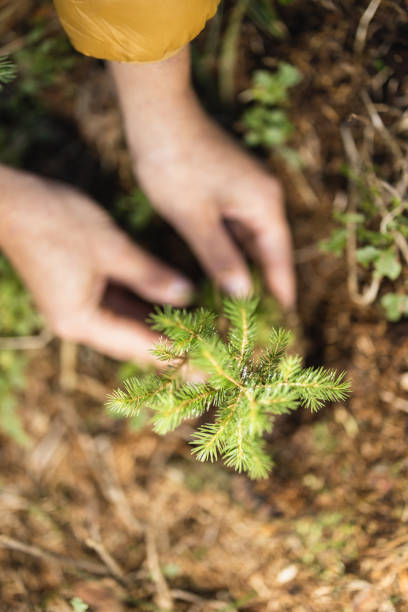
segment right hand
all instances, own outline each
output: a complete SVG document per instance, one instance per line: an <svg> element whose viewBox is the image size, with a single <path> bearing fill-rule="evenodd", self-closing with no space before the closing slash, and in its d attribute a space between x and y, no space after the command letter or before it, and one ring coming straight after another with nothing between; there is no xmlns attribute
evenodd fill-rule
<svg viewBox="0 0 408 612"><path fill-rule="evenodd" d="M119 282L149 301L183 306L188 303L192 288L190 283L179 273L162 263L130 241L126 235L116 227L110 217L88 197L72 188L0 166L0 182L2 186L0 197L0 244L22 277L53 331L62 338L86 344L101 352L119 359L136 359L139 363L159 365L149 351L158 337L147 326L136 320L119 316L101 307L101 301L109 279Z"/></svg>

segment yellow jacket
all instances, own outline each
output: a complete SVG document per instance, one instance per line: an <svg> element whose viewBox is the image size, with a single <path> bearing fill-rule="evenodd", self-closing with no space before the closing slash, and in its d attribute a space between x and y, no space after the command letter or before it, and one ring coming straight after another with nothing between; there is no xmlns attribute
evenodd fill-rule
<svg viewBox="0 0 408 612"><path fill-rule="evenodd" d="M220 0L54 0L61 22L76 49L84 54L103 59L127 62L149 62L162 60L172 55L189 42L204 28L206 21L214 15Z"/></svg>

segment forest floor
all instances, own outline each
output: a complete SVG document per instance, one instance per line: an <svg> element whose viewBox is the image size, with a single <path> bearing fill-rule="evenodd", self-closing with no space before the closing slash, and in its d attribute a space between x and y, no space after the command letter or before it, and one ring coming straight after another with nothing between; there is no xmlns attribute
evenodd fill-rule
<svg viewBox="0 0 408 612"><path fill-rule="evenodd" d="M387 612L408 610L408 478L407 423L408 321L388 324L379 308L354 306L347 291L347 272L344 261L318 251L317 242L330 234L332 203L348 190L342 170L345 160L340 130L345 125L356 126L356 144L360 146L370 114L360 93L364 90L380 108L385 125L403 116L408 94L408 76L404 75L408 59L408 16L403 2L383 0L365 34L360 25L366 2L297 1L280 10L289 35L283 40L268 39L248 20L242 25L237 91L247 88L252 69L284 60L296 66L304 78L291 97L290 114L295 130L291 145L303 159L302 170L290 168L274 154L266 162L283 181L295 244L299 287L298 329L306 362L346 370L354 390L347 404L327 406L319 415L299 414L281 419L270 441L276 465L270 479L254 483L219 466L199 464L190 456L188 425L161 439L148 428L134 432L129 425L106 414L102 403L118 381L116 364L88 350L54 342L31 356L26 388L20 398L20 414L31 441L27 449L4 437L0 458L0 611L70 611L73 596L82 599L93 612L152 611L201 612L246 610L256 612ZM37 94L46 98L52 135L44 148L34 140L25 153L25 167L78 184L106 202L113 194L130 188L132 180L111 81L100 63L85 58L75 61L75 89L67 95L60 82ZM166 226L156 220L143 239L168 256L168 260L191 271L189 253ZM218 106L213 113L240 133L237 108L229 113ZM25 33L15 22L5 44L11 51ZM391 71L387 78L375 78L374 62L380 58ZM51 30L58 29L54 16L42 8ZM380 152L374 162L389 173L384 155ZM28 1L20 3L25 10L34 10ZM198 84L205 96L205 81Z"/></svg>

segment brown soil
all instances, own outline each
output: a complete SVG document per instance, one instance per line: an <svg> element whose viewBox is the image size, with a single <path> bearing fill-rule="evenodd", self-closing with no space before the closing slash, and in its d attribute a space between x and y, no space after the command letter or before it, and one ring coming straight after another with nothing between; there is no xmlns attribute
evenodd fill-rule
<svg viewBox="0 0 408 612"><path fill-rule="evenodd" d="M316 416L302 414L281 422L270 441L277 464L270 480L253 484L217 465L198 465L189 454L187 425L163 440L147 429L135 434L124 422L113 420L102 410L103 399L116 382L114 365L82 348L72 391L61 390L57 343L41 351L32 360L26 393L21 398L21 415L33 443L24 451L8 439L2 440L0 502L1 524L0 547L0 609L6 611L70 611L69 600L78 595L96 612L114 612L130 609L205 612L210 610L268 612L404 611L408 609L408 459L406 441L407 416L408 322L388 325L377 308L356 308L348 296L344 262L317 252L316 241L329 235L332 200L348 189L341 171L345 158L339 128L352 124L358 148L365 139L359 123L371 119L360 94L364 88L379 106L385 125L393 125L405 112L408 80L404 73L407 57L408 14L403 1L383 0L368 29L363 48L356 49L356 33L367 2L317 0L308 3L299 1L279 10L291 36L281 42L268 39L247 22L243 28L239 82L245 88L252 67L275 64L277 57L295 64L305 77L292 98L291 115L296 128L293 143L305 162L301 172L290 170L274 156L268 162L285 184L298 261L299 313L307 361L347 370L354 390L348 405L332 405ZM97 152L105 168L125 189L132 183L110 81L98 64L85 60L76 69L79 85L73 102L65 101L64 116L73 122L86 145ZM381 58L391 72L383 82L377 77L373 62ZM51 108L61 108L57 92L48 91ZM392 172L383 155L383 179L392 181ZM73 348L64 346L65 357Z"/></svg>

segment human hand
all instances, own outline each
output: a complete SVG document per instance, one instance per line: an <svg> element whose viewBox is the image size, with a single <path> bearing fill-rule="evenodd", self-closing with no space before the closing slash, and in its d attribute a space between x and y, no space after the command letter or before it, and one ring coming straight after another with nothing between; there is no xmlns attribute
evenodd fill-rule
<svg viewBox="0 0 408 612"><path fill-rule="evenodd" d="M202 114L195 119L195 126L173 138L162 135L162 147L149 149L145 148L135 159L136 172L143 187L156 208L183 236L207 272L221 288L230 294L245 295L251 291L251 279L243 254L231 236L231 230L237 240L260 266L263 272L267 286L285 307L293 306L295 299L295 285L290 234L284 212L283 197L279 182L270 175L248 155L242 151L212 122Z"/></svg>
<svg viewBox="0 0 408 612"><path fill-rule="evenodd" d="M112 64L124 116L126 132L137 176L156 209L180 232L212 278L225 290L232 294L247 294L251 288L250 275L243 255L224 223L230 222L236 236L243 240L248 251L261 266L268 287L285 306L293 306L295 299L295 281L290 234L284 211L282 190L278 181L269 175L257 162L244 152L204 113L189 84L188 52L186 48L175 57L157 64L141 65Z"/></svg>
<svg viewBox="0 0 408 612"><path fill-rule="evenodd" d="M139 321L117 315L101 306L101 301L109 279L119 282L149 301L186 305L191 289L190 283L180 275L131 242L114 224L108 215L88 197L69 187L0 166L0 182L2 186L0 197L0 244L21 275L54 332L64 338L89 345L102 352L120 359L136 359L141 363L158 364L149 351L158 337Z"/></svg>

